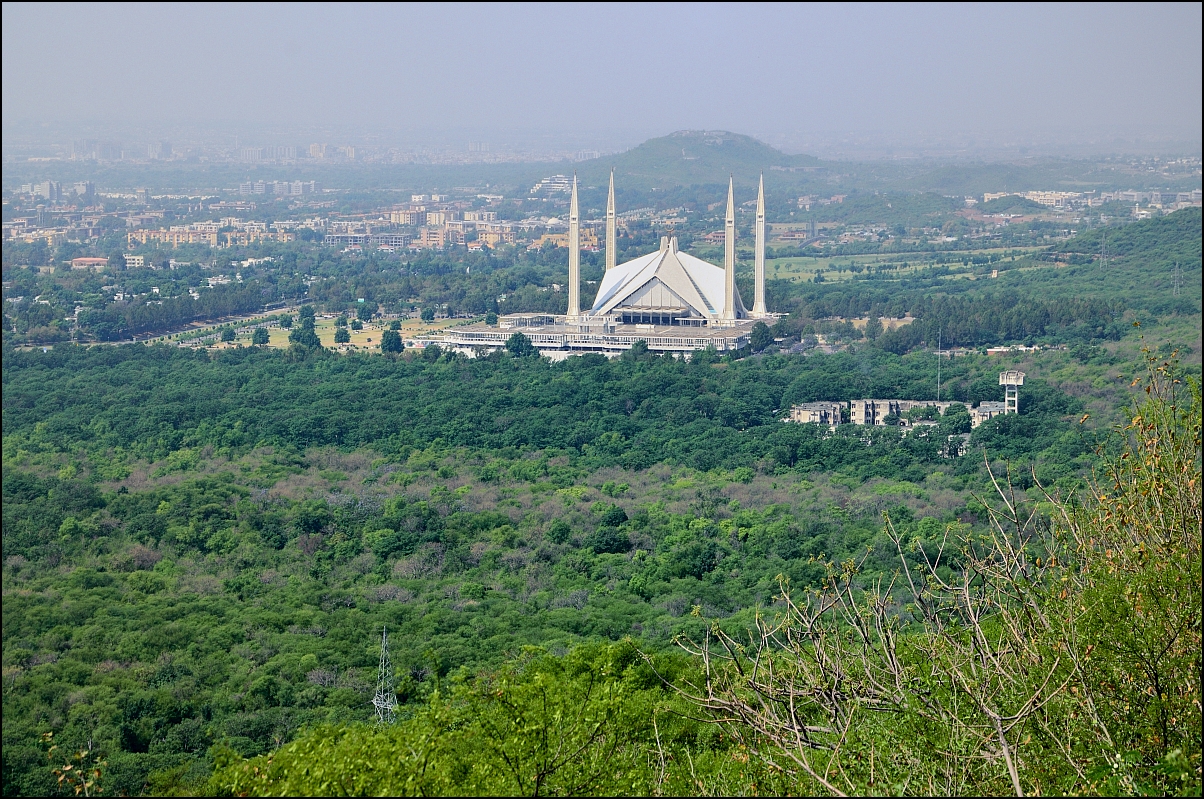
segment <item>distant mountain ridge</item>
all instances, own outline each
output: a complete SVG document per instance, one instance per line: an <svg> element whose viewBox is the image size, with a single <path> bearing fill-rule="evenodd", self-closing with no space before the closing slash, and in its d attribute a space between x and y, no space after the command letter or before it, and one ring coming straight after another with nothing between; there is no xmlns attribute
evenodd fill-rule
<svg viewBox="0 0 1204 799"><path fill-rule="evenodd" d="M811 173L825 169L814 156L787 154L749 136L719 130L681 130L665 136L651 139L624 153L581 162L577 168L579 179L594 186L607 180L611 167L615 169L616 181L626 188L665 188L707 184L726 183L729 175L733 176L738 186L754 186L761 171L778 173L777 182L782 182L780 173Z"/></svg>

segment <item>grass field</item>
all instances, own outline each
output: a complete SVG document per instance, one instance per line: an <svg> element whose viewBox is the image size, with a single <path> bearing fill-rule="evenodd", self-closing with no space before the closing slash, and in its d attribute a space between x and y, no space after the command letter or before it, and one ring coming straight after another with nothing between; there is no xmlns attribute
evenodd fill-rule
<svg viewBox="0 0 1204 799"><path fill-rule="evenodd" d="M378 320L365 324L361 331L350 330L350 343L336 345L334 339L336 329L334 316L323 315L316 318L315 331L324 347L346 351L359 351L378 350L383 332L392 320ZM220 329L230 323L224 323L198 328L189 332L188 336L194 339L193 346L214 349L224 349L251 346L251 332L239 333L233 342L214 341L207 337L218 335ZM416 319L403 319L401 329L403 340L425 335L471 321L463 319L437 319L429 323ZM289 336L292 331L275 326L269 328L269 348L285 349L289 347ZM233 323L236 328L251 323L253 319ZM174 337L165 337L154 341L171 342ZM296 313L296 309L289 309L289 312Z"/></svg>
<svg viewBox="0 0 1204 799"><path fill-rule="evenodd" d="M826 282L852 279L856 273L849 267L878 267L885 264L896 265L907 263L908 267L892 269L892 275L901 276L917 273L937 264L927 253L901 253L885 254L878 253L862 255L845 255L830 257L814 257L810 256L766 259L767 278L802 282L811 281L818 272L823 272ZM972 257L998 255L1008 260L1042 250L1038 247L980 248L963 254ZM716 264L722 264L723 250L718 247L695 247L690 250L692 254ZM738 274L752 274L752 253L743 251L738 254ZM958 264L948 264L955 272L950 278L967 278L974 267L965 270ZM957 256L963 253L950 253Z"/></svg>

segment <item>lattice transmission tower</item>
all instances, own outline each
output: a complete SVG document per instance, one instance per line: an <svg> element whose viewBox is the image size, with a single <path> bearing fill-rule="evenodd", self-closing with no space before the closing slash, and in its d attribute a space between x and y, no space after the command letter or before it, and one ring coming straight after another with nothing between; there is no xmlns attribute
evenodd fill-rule
<svg viewBox="0 0 1204 799"><path fill-rule="evenodd" d="M376 690L372 703L375 708L378 724L393 724L396 720L396 708L397 704L393 669L388 649L387 629L382 626L382 639Z"/></svg>

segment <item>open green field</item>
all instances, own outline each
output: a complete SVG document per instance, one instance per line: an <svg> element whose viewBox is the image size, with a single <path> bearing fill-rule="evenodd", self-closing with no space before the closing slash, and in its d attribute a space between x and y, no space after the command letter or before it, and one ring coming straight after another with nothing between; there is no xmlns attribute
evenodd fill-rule
<svg viewBox="0 0 1204 799"><path fill-rule="evenodd" d="M893 266L892 273L897 276L913 275L938 264L930 253L875 253L860 255L818 256L798 256L782 258L770 258L766 260L767 276L771 279L791 280L797 282L811 281L817 273L823 272L826 281L850 280L856 274L868 267ZM1001 258L1003 263L1009 263L1041 249L1036 247L1012 247L978 249L953 255L971 257L996 256ZM723 250L719 247L693 247L689 250L697 257L718 264L722 264ZM738 253L738 270L751 273L752 258L750 253ZM973 268L963 268L960 263L950 263L951 278L967 277Z"/></svg>
<svg viewBox="0 0 1204 799"><path fill-rule="evenodd" d="M817 272L824 272L826 281L851 279L855 273L850 267L868 268L886 265L897 266L891 271L896 275L901 276L918 273L938 264L926 253L890 254L846 255L827 257L792 257L766 260L767 275L771 278L799 281L811 280ZM1003 257L1005 264L1040 248L990 248L968 252L967 256L979 257L993 255ZM948 264L958 277L966 276L958 273L971 271L958 264Z"/></svg>
<svg viewBox="0 0 1204 799"><path fill-rule="evenodd" d="M365 324L361 331L350 330L350 343L336 345L334 338L336 329L334 316L326 315L316 318L315 331L324 347L344 351L367 351L379 349L381 336L391 320L377 321ZM219 335L224 324L200 327L186 334L195 341L195 346L218 350L251 346L251 332L239 333L233 342L214 341L207 337ZM402 321L401 333L404 340L430 334L467 321L463 319L438 319L431 322L424 322L418 319L406 319ZM275 326L269 328L269 349L286 349L290 346L289 337L291 331ZM150 341L172 341L174 337L166 337Z"/></svg>

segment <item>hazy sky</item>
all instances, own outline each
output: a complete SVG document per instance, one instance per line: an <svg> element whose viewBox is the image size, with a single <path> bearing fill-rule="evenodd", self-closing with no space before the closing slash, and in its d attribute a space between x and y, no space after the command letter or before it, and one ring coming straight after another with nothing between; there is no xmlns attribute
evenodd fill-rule
<svg viewBox="0 0 1204 799"><path fill-rule="evenodd" d="M330 125L427 132L446 130L535 131L643 138L685 128L719 128L760 135L805 131L1015 132L1113 130L1199 141L1201 134L1201 4L947 5L389 5L5 4L3 8L3 116L10 122L182 124Z"/></svg>

